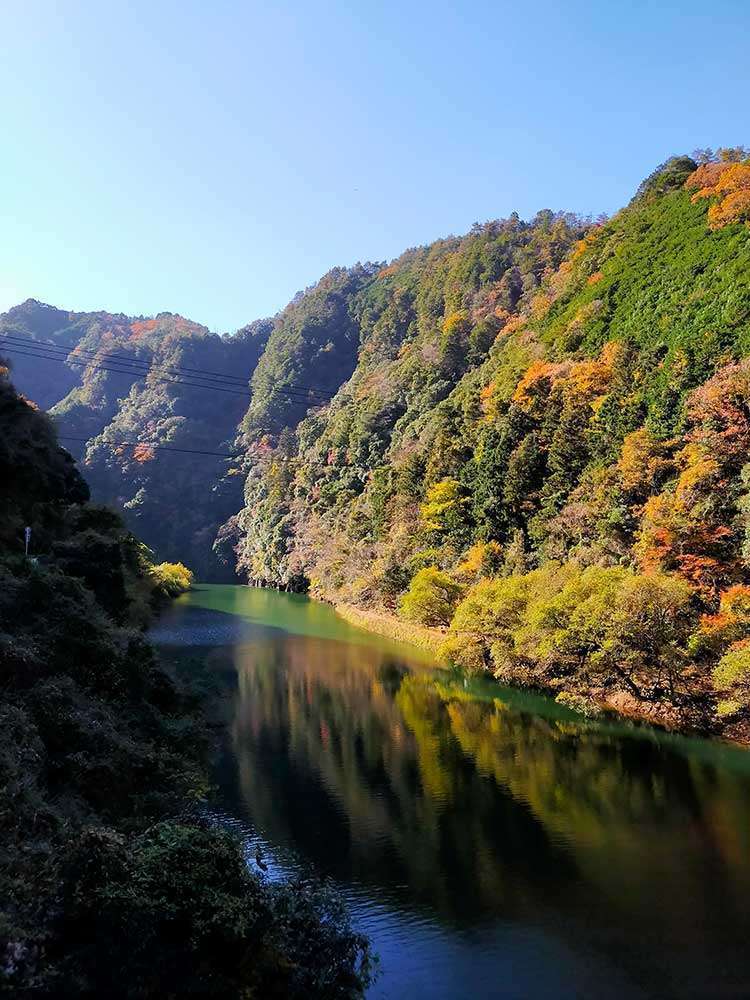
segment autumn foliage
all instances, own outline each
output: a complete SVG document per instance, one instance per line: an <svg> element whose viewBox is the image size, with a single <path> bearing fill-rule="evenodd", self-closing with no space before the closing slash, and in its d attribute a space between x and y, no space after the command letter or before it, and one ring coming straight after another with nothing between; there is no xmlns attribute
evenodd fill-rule
<svg viewBox="0 0 750 1000"><path fill-rule="evenodd" d="M713 230L735 223L744 222L750 226L750 161L737 163L713 162L702 165L688 179L685 186L694 191L692 198L694 202L704 198L713 199L708 214L709 224Z"/></svg>
<svg viewBox="0 0 750 1000"><path fill-rule="evenodd" d="M155 447L147 443L137 443L133 449L133 458L136 463L143 464L152 461L155 457Z"/></svg>

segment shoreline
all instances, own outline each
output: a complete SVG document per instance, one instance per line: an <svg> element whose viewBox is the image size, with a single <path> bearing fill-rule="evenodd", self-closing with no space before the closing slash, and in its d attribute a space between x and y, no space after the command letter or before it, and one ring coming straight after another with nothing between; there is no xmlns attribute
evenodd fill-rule
<svg viewBox="0 0 750 1000"><path fill-rule="evenodd" d="M407 643L435 654L447 635L447 631L406 621L383 609L366 610L347 603L333 603L334 610L346 621L367 631L401 642Z"/></svg>
<svg viewBox="0 0 750 1000"><path fill-rule="evenodd" d="M585 718L598 718L603 721L611 720L626 721L675 734L731 744L746 749L750 749L750 729L741 723L715 732L708 732L680 721L675 707L661 703L640 703L625 692L598 692L593 690L582 694L576 694L562 702ZM412 645L436 655L437 650L448 634L446 630L411 623L384 609L366 610L351 604L331 602L336 612L349 623L375 634ZM537 691L554 699L562 692L550 687L534 687ZM525 687L509 678L508 684L521 690ZM436 661L436 667L447 669L448 664ZM579 698L582 706L576 708L573 702ZM486 676L497 680L492 672L487 671ZM593 710L589 716L586 706Z"/></svg>

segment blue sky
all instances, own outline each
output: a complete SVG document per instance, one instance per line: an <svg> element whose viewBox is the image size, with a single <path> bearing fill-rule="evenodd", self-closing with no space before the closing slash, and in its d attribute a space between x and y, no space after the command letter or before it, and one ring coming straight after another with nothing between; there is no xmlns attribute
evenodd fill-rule
<svg viewBox="0 0 750 1000"><path fill-rule="evenodd" d="M671 153L724 144L750 144L750 7L745 0L493 3L295 3L47 2L6 0L0 42L0 100L2 108L0 310L31 296L69 309L105 309L136 314L176 311L223 332L275 311L333 265L391 258L404 249L517 210L524 217L545 206L589 213L612 212L627 201L642 178Z"/></svg>

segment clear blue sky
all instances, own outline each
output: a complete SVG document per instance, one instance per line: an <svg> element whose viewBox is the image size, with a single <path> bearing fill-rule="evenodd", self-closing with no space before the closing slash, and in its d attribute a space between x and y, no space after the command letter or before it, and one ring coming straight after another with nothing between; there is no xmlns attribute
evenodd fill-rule
<svg viewBox="0 0 750 1000"><path fill-rule="evenodd" d="M620 208L654 166L669 155L705 145L750 144L750 9L747 0L569 2L366 3L146 2L6 2L3 6L0 64L2 114L0 310L31 296L67 308L144 313L176 310L221 332L274 312L333 265L391 258L404 249L517 210L524 217L545 206L596 214Z"/></svg>

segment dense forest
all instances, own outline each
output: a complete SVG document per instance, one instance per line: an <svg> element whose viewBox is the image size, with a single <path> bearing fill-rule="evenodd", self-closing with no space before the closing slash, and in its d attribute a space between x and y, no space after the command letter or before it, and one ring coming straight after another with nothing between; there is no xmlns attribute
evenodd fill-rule
<svg viewBox="0 0 750 1000"><path fill-rule="evenodd" d="M89 490L49 419L15 391L3 366L0 375L0 661L3 695L0 707L0 991L16 996L165 997L188 995L232 997L356 997L370 979L367 943L351 929L340 901L326 889L306 882L270 884L247 864L240 842L203 819L198 805L206 795L211 735L198 694L162 667L143 633L155 605L190 584L190 573L178 565L154 564L148 548L126 529L117 513L91 502ZM26 527L31 527L31 558L24 553Z"/></svg>
<svg viewBox="0 0 750 1000"><path fill-rule="evenodd" d="M28 302L1 318L0 343L9 345L20 387L53 414L62 434L86 439L78 447L96 498L115 503L160 558L183 559L205 579L235 568L249 582L294 589L441 630L441 657L464 667L549 691L584 712L606 708L675 726L747 739L750 696L750 159L741 147L672 158L652 173L620 213L597 221L549 211L476 225L467 234L409 250L393 262L334 269L275 316L223 338L171 314L151 320L64 312ZM35 360L18 354L23 341L36 340ZM214 455L172 454L170 446Z"/></svg>

